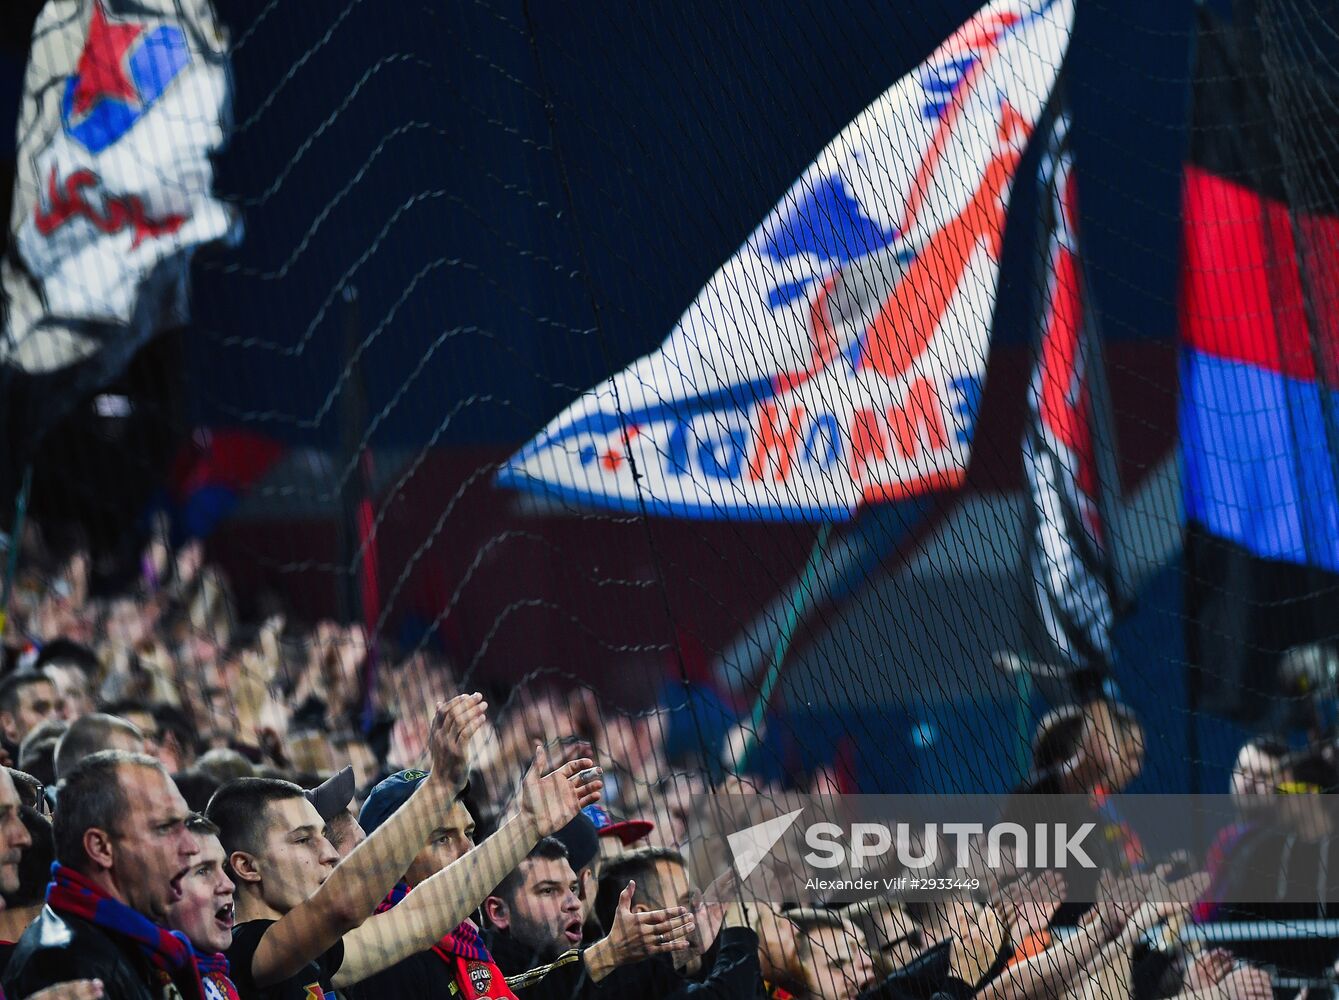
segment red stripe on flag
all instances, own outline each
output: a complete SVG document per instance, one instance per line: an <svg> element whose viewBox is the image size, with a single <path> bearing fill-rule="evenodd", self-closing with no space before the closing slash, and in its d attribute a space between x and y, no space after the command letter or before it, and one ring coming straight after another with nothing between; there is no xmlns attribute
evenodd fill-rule
<svg viewBox="0 0 1339 1000"><path fill-rule="evenodd" d="M1316 362L1303 293L1309 293L1322 329L1316 331L1325 379L1329 385L1339 381L1335 353L1339 340L1339 255L1315 251L1339 245L1339 219L1302 215L1295 221L1306 245L1300 257L1294 236L1294 224L1285 205L1193 165L1186 166L1184 194L1184 266L1181 311L1182 342L1204 354L1248 364L1300 380L1316 382ZM1309 269L1310 286L1304 289L1299 266Z"/></svg>

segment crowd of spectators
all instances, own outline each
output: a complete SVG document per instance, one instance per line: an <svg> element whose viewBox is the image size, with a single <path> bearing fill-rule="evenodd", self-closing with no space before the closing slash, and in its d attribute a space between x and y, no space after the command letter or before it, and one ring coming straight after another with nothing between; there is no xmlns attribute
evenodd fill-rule
<svg viewBox="0 0 1339 1000"><path fill-rule="evenodd" d="M393 997L749 997L914 1000L1098 997L1264 1000L1273 994L1269 972L1220 949L1152 948L1157 930L1215 918L1211 889L1233 851L1269 851L1251 839L1251 809L1274 790L1334 788L1317 765L1265 740L1246 747L1238 768L1243 821L1216 844L1219 872L1184 874L1142 865L1137 840L1128 830L1112 856L1160 890L1074 905L1064 879L1050 872L994 882L971 897L920 906L882 899L838 907L811 895L786 901L749 896L733 878L697 886L688 860L690 815L708 777L670 767L659 714L606 713L591 690L520 685L498 705L460 689L448 665L421 651L382 657L373 679L369 646L359 628L323 623L301 634L276 614L254 629L235 622L226 583L194 545L175 553L151 548L138 582L113 598L90 596L88 558L80 553L19 575L10 604L0 696L0 742L9 768L0 769L0 977L6 996L297 1000ZM1128 710L1104 699L1062 708L1041 722L1020 796L1061 792L1101 802L1139 774L1144 733ZM739 795L781 794L736 775L723 785Z"/></svg>

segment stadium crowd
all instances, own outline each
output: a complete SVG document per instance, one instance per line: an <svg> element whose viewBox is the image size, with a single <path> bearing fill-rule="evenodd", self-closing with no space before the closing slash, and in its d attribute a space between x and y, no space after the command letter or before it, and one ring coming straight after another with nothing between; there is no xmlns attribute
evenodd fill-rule
<svg viewBox="0 0 1339 1000"><path fill-rule="evenodd" d="M276 617L251 630L233 622L226 583L193 545L174 555L151 551L136 587L113 599L91 597L84 554L21 572L11 600L0 699L0 738L9 768L0 768L0 979L6 996L296 1000L414 996L550 998L609 997L966 999L1177 997L1196 1000L1265 1000L1272 995L1269 972L1219 949L1153 948L1154 930L1184 926L1215 873L1193 873L1161 891L1073 907L1054 872L993 883L975 897L919 907L886 900L837 907L812 898L782 902L748 897L731 878L695 886L685 855L693 797L707 786L705 775L671 770L658 717L605 714L591 692L520 688L498 707L457 686L447 666L420 652L383 664L369 699L366 643L358 629L324 623L301 637ZM1143 734L1129 712L1100 700L1055 712L1039 728L1027 793L1065 792L1098 797L1125 787L1139 772ZM1248 823L1252 800L1286 784L1291 763L1275 745L1255 744L1244 751L1238 790ZM741 795L781 793L732 775L725 785ZM1148 870L1142 879L1172 878L1169 870Z"/></svg>

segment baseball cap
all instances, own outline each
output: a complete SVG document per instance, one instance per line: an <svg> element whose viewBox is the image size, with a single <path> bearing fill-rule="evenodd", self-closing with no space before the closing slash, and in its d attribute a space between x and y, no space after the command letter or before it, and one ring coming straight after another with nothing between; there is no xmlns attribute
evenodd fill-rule
<svg viewBox="0 0 1339 1000"><path fill-rule="evenodd" d="M582 812L594 825L599 836L617 836L624 846L630 846L654 830L654 823L647 820L633 819L616 822L602 806L597 804L583 808Z"/></svg>
<svg viewBox="0 0 1339 1000"><path fill-rule="evenodd" d="M355 787L354 771L351 765L347 765L333 776L314 788L304 791L306 797L316 809L322 820L328 822L343 813L354 797Z"/></svg>
<svg viewBox="0 0 1339 1000"><path fill-rule="evenodd" d="M583 813L579 813L572 821L550 836L562 843L567 850L569 861L574 871L579 872L592 863L599 852L598 839L598 832L593 821Z"/></svg>
<svg viewBox="0 0 1339 1000"><path fill-rule="evenodd" d="M384 822L409 799L422 782L428 777L429 771L410 769L399 771L385 778L373 788L363 805L359 817L359 823L369 835Z"/></svg>

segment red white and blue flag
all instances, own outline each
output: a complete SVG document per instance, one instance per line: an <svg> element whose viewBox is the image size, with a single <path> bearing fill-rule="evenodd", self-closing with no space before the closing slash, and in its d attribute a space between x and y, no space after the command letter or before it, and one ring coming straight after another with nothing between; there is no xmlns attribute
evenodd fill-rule
<svg viewBox="0 0 1339 1000"><path fill-rule="evenodd" d="M236 213L214 196L211 155L224 144L228 125L230 84L224 39L208 0L49 0L35 25L18 128L18 155L9 244L2 275L7 306L0 360L16 377L48 378L31 413L18 415L25 439L34 443L84 393L115 377L143 343L162 329L186 323L189 252L203 243L241 235Z"/></svg>
<svg viewBox="0 0 1339 1000"><path fill-rule="evenodd" d="M499 484L567 501L689 518L848 519L862 503L901 498L958 485L964 476L981 399L1005 219L1018 163L1048 100L1071 36L1073 0L996 0L964 24L930 56L865 109L827 146L733 257L710 278L659 349L580 397L502 467Z"/></svg>

